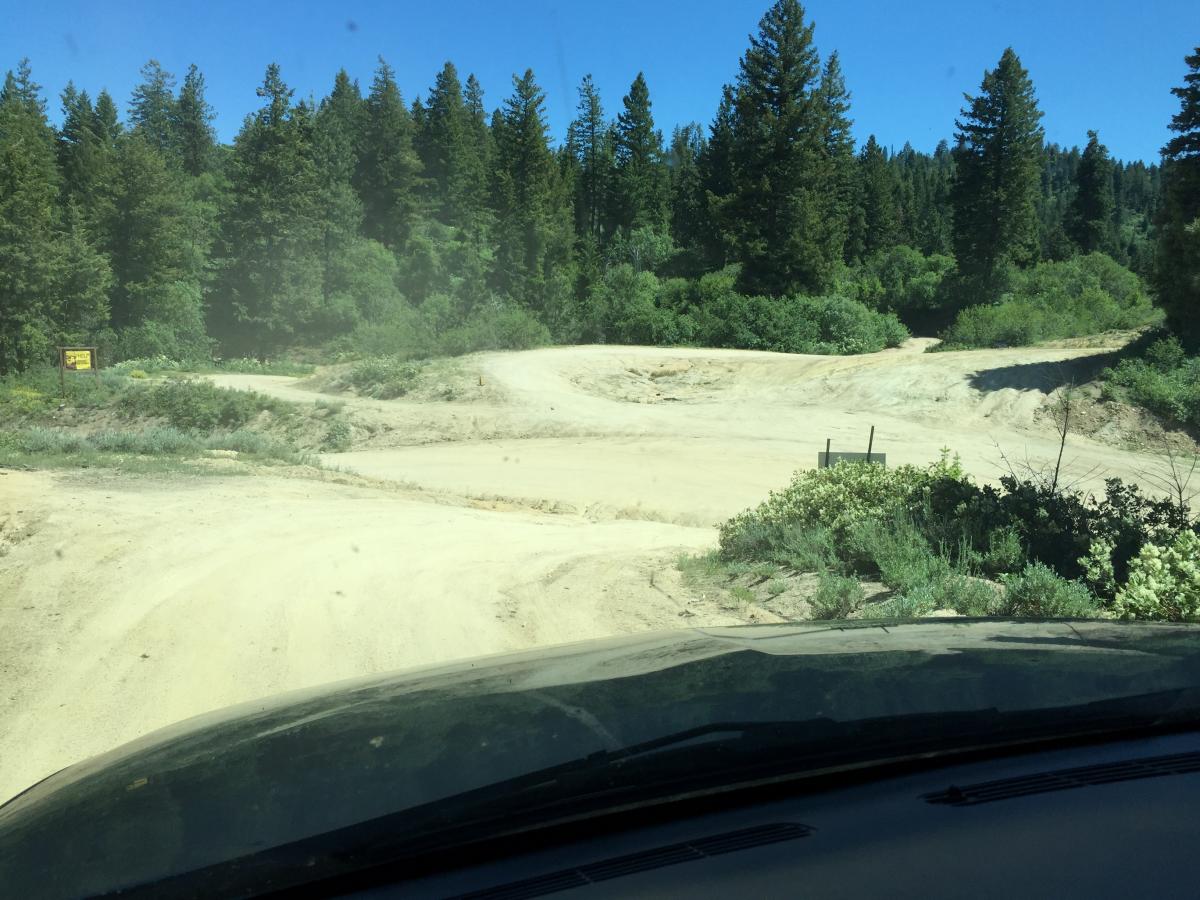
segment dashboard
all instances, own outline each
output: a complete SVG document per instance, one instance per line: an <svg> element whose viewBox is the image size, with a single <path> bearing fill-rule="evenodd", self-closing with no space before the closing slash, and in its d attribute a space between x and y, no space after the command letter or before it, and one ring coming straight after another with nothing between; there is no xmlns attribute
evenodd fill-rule
<svg viewBox="0 0 1200 900"><path fill-rule="evenodd" d="M355 892L354 897L463 897L498 900L539 897L913 897L1195 897L1200 891L1192 862L1200 837L1200 734L1190 733L966 763L753 804L510 853L499 859Z"/></svg>

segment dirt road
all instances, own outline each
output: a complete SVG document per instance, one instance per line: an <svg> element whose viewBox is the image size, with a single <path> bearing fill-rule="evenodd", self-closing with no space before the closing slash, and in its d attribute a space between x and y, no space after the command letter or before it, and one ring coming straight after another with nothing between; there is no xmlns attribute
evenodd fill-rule
<svg viewBox="0 0 1200 900"><path fill-rule="evenodd" d="M1088 369L1097 350L1012 350L924 355L918 341L905 349L849 359L731 351L584 347L474 356L455 364L447 399L345 400L358 437L355 451L326 456L327 464L378 480L286 477L280 475L155 477L7 472L0 476L0 799L57 769L183 717L284 690L429 662L629 631L742 621L741 614L689 595L674 569L675 557L713 545L715 523L784 484L795 468L811 466L828 436L836 449L863 449L870 424L889 463L928 461L947 445L982 479L998 474L997 441L1012 458L1050 459L1056 450L1053 430L1037 417L1052 388ZM1067 452L1074 472L1135 477L1147 462L1140 455L1079 438ZM303 380L227 374L216 381L307 403L318 397Z"/></svg>

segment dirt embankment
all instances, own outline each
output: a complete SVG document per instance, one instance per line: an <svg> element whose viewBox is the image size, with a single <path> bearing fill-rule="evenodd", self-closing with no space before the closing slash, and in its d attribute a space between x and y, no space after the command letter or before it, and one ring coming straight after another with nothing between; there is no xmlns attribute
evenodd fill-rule
<svg viewBox="0 0 1200 900"><path fill-rule="evenodd" d="M577 347L470 356L448 369L453 388L388 402L344 396L356 449L326 456L327 463L365 476L338 481L287 477L283 474L131 477L90 473L3 473L0 487L0 799L65 765L187 716L274 692L440 660L637 630L738 622L767 612L729 609L686 590L673 566L678 554L712 547L716 522L755 502L814 460L828 437L836 450L864 449L870 425L889 463L925 463L949 446L978 478L993 479L1002 470L997 445L1020 460L1051 460L1058 448L1041 412L1057 388L1095 366L1104 348L986 351L924 355L921 341L901 350L854 358L803 357L754 352L613 347ZM1136 479L1148 464L1144 454L1081 437L1068 443L1072 469ZM323 396L295 378L215 375L216 382L310 404Z"/></svg>

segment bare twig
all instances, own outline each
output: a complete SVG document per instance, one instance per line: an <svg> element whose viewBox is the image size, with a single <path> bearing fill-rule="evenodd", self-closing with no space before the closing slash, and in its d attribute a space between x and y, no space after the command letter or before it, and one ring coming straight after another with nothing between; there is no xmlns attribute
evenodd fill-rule
<svg viewBox="0 0 1200 900"><path fill-rule="evenodd" d="M1195 452L1180 453L1165 436L1160 439L1162 454L1159 458L1157 469L1143 470L1138 473L1156 487L1166 493L1182 517L1191 520L1190 511L1192 503L1200 494L1200 485L1192 488L1192 481L1200 466L1200 454Z"/></svg>

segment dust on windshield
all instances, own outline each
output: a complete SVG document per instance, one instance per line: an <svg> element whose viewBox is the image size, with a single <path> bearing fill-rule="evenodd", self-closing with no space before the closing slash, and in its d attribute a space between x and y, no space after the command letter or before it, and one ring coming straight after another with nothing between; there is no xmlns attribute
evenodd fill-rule
<svg viewBox="0 0 1200 900"><path fill-rule="evenodd" d="M1200 617L1200 242L1200 54L1175 21L1142 22L1148 42L1121 65L1088 77L1130 80L1127 101L1081 105L1034 19L1004 37L943 34L933 70L873 59L888 23L784 0L760 10L713 4L703 53L670 38L670 4L644 9L656 45L565 8L528 25L546 40L507 44L503 11L477 10L450 35L432 8L349 22L341 10L275 35L253 9L242 31L167 39L164 22L129 24L134 46L161 43L154 59L97 51L104 30L34 9L0 37L9 70L0 89L0 673L0 802L63 767L200 712L345 678L583 639L699 626L969 616L1188 621ZM1098 10L1094 37L1124 33ZM642 60L606 52L628 37Z"/></svg>

